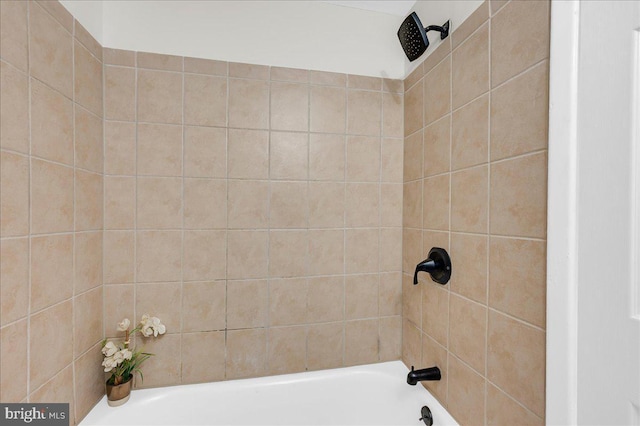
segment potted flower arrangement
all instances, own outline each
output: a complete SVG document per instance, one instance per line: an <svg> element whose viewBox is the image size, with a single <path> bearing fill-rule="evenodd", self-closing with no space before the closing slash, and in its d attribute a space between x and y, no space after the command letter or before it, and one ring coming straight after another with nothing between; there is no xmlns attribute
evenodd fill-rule
<svg viewBox="0 0 640 426"><path fill-rule="evenodd" d="M157 336L166 333L166 328L157 317L151 317L145 313L137 326L129 331L130 320L125 318L117 325L117 330L125 332L124 342L116 343L106 339L102 342L102 351L104 358L102 364L105 373L112 373L106 383L107 403L114 407L125 403L129 400L133 376L137 372L143 378L140 366L153 355L134 348L130 349L130 339L138 332L144 337Z"/></svg>

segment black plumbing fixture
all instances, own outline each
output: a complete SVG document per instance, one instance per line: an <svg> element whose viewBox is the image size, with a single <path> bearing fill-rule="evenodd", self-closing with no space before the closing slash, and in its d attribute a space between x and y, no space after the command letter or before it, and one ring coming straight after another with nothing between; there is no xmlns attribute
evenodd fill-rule
<svg viewBox="0 0 640 426"><path fill-rule="evenodd" d="M428 406L423 406L421 410L421 417L417 420L422 421L428 426L433 426L433 416Z"/></svg>
<svg viewBox="0 0 640 426"><path fill-rule="evenodd" d="M442 248L434 247L429 252L428 258L418 264L415 270L413 282L414 285L418 284L418 272L428 272L431 276L432 280L443 285L449 281L452 271L452 267L450 258L446 250Z"/></svg>
<svg viewBox="0 0 640 426"><path fill-rule="evenodd" d="M425 28L422 24L417 14L413 11L402 23L397 33L401 45L407 57L410 61L414 61L426 51L429 45L429 41L427 35L427 31L440 31L440 39L445 39L449 34L450 21L448 21L442 26L431 25Z"/></svg>
<svg viewBox="0 0 640 426"><path fill-rule="evenodd" d="M415 386L418 382L423 381L437 381L441 380L441 374L440 370L437 366L423 369L419 370L414 370L414 366L412 366L410 371L407 376L407 383L410 385Z"/></svg>

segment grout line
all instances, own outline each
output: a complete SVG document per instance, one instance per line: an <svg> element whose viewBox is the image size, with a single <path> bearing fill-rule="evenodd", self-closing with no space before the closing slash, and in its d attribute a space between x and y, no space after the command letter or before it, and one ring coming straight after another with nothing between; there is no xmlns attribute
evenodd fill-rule
<svg viewBox="0 0 640 426"><path fill-rule="evenodd" d="M27 13L27 73L26 71L28 94L28 118L29 122L28 131L29 135L28 158L29 165L28 200L28 216L29 225L27 239L28 237L28 290L27 313L26 319L27 321L27 332L26 353L28 362L26 368L26 399L29 403L31 399L31 335L32 299L32 270L31 266L32 262L32 226L33 228L32 199L33 196L31 188L33 179L32 155L32 106L31 93L32 89L30 51L31 53L31 39L30 35L31 27L31 8L34 3L27 3L26 7Z"/></svg>
<svg viewBox="0 0 640 426"><path fill-rule="evenodd" d="M460 105L452 109L451 113L454 114L477 101L486 96L488 96L492 89L488 88L486 91L484 91L480 94Z"/></svg>
<svg viewBox="0 0 640 426"><path fill-rule="evenodd" d="M490 279L490 262L491 204L491 145L491 127L492 89L490 88L488 92L488 97L487 154L487 160L490 164L487 168L487 201L487 221L486 228L488 236L485 243L486 255L486 262L485 269L486 273L485 284L485 301L486 305L485 318L484 354L485 358L483 379L484 377L484 424L488 425L488 388L489 362L489 317ZM492 19L490 16L487 21L488 41L488 67L489 85L491 86L492 78L492 57L491 53L492 39ZM489 10L491 6L489 3Z"/></svg>
<svg viewBox="0 0 640 426"><path fill-rule="evenodd" d="M101 46L102 52L102 59L101 63L102 75L102 109L103 113L102 122L102 187L102 212L103 216L102 231L101 277L102 295L102 339L106 339L106 331L107 307L105 283L105 261L106 245L105 241L106 232L106 228L105 224L107 216L107 210L105 201L107 181L106 177L107 161L106 126L106 122L105 118L106 114L106 66L104 63L104 50Z"/></svg>
<svg viewBox="0 0 640 426"><path fill-rule="evenodd" d="M265 333L265 357L264 361L265 375L270 371L269 353L270 343L269 333L272 325L271 322L270 308L272 300L271 287L272 278L270 273L271 265L271 223L272 219L271 214L271 200L273 192L273 185L271 181L272 170L271 169L271 156L272 128L271 124L272 116L272 111L271 107L272 99L271 81L267 78L268 96L268 121L267 125L268 131L267 140L268 144L267 149L268 167L267 174L268 178L267 211L267 248L266 252L267 264L266 276L267 286L266 316ZM271 72L269 67L269 78Z"/></svg>
<svg viewBox="0 0 640 426"><path fill-rule="evenodd" d="M43 80L42 80L35 76L31 75L30 68L29 69L29 73L28 75L29 79L32 79L43 85L57 94L63 97L67 100L73 102L74 102L73 95L73 93L70 98L69 96L60 91L60 89L54 87L49 83ZM72 92L74 89L74 87L72 87ZM96 114L92 112L93 116L94 115ZM19 70L18 68L15 69ZM1 0L4 1L6 0Z"/></svg>
<svg viewBox="0 0 640 426"><path fill-rule="evenodd" d="M527 157L538 155L544 153L545 153L549 150L545 147L546 148L542 148L532 151L516 155L506 158L495 160L491 162L491 166L513 160L518 160Z"/></svg>
<svg viewBox="0 0 640 426"><path fill-rule="evenodd" d="M492 90L498 89L519 78L531 71L535 68L546 62L548 63L550 59L549 56L545 56L545 57L532 64L525 69L510 77L495 86L490 88ZM492 83L490 80L490 84Z"/></svg>
<svg viewBox="0 0 640 426"><path fill-rule="evenodd" d="M464 45L470 42L470 39L482 30L485 25L489 25L488 22L492 19L488 16L486 20L481 23L469 34L461 41L459 43L456 47L453 47L453 43L451 43L451 55L455 51L459 49ZM490 49L491 45L489 42L488 47L489 47L488 51L490 57ZM474 10L475 13L479 8Z"/></svg>
<svg viewBox="0 0 640 426"><path fill-rule="evenodd" d="M489 384L493 386L503 393L513 402L528 412L533 415L538 419L542 421L541 423L544 423L544 417L541 417L528 408L519 401L505 390L492 381L487 378L486 381Z"/></svg>
<svg viewBox="0 0 640 426"><path fill-rule="evenodd" d="M78 407L77 404L76 374L75 355L77 342L75 341L76 331L75 316L77 311L76 300L76 272L77 268L76 259L76 255L78 248L76 242L76 237L75 233L78 225L77 210L78 194L77 175L76 134L76 119L78 104L77 105L75 82L76 77L75 66L76 57L75 30L75 19L73 22L73 31L71 39L72 47L72 68L71 72L72 90L72 127L74 130L72 137L73 155L73 228L74 232L72 246L72 272L73 276L72 283L72 310L71 319L72 323L71 327L72 333L72 369L73 391L74 413L70 413L76 421Z"/></svg>
<svg viewBox="0 0 640 426"><path fill-rule="evenodd" d="M138 236L138 150L138 119L139 97L138 89L139 81L138 82L139 72L137 66L138 59L136 51L134 53L134 133L134 163L133 165L135 178L134 185L134 207L133 240L133 255L134 259L133 268L133 319L132 323L137 325L138 319L137 305L138 297ZM137 382L134 378L133 388L138 388ZM135 342L135 334L133 338Z"/></svg>
<svg viewBox="0 0 640 426"><path fill-rule="evenodd" d="M185 124L185 97L186 89L184 69L184 57L181 57L181 119L181 205L181 217L182 221L181 240L181 263L180 286L180 334L179 343L180 375L180 383L184 383L183 376L184 367L182 358L183 350L183 343L182 339L184 330L184 292L185 246L186 242L185 235L185 181L184 177L185 173L185 133L186 129Z"/></svg>
<svg viewBox="0 0 640 426"><path fill-rule="evenodd" d="M229 183L228 179L229 159L229 107L230 87L228 75L229 75L229 63L225 62L225 85L226 89L225 110L225 173L224 177L225 181L225 195L226 199L225 204L226 209L225 218L225 305L225 318L224 341L224 363L223 374L224 380L228 379L227 369L228 357L228 316L229 312L228 307L229 282L228 278L229 274L228 268L229 262L229 258L228 254L229 250L229 229L228 225L229 207Z"/></svg>
<svg viewBox="0 0 640 426"><path fill-rule="evenodd" d="M448 175L449 179L448 183L449 187L448 202L448 228L447 233L449 254L451 251L452 218L452 210L453 190L452 186L453 176L452 170L453 166L453 85L453 44L451 38L448 43L450 48L449 52L441 62L442 63L448 59L449 67L449 107L447 115L449 119L449 154ZM447 289L447 302L448 306L447 313L447 344L446 348L447 354L446 380L447 384L447 406L448 404L450 387L449 384L449 374L450 364L449 360L452 353L450 348L451 344L451 281ZM430 72L436 69L439 64L432 68Z"/></svg>
<svg viewBox="0 0 640 426"><path fill-rule="evenodd" d="M309 72L307 72L307 80L305 84L307 100L307 115L306 138L306 170L307 192L307 201L306 212L307 220L306 243L305 276L307 292L306 297L306 311L309 312L309 296L311 285L310 279L311 263L310 237L311 211L311 187L310 170L311 156L310 149L311 139L310 135L311 123L311 87L310 83ZM305 354L304 367L305 371L309 371L309 338L310 326L305 326Z"/></svg>
<svg viewBox="0 0 640 426"><path fill-rule="evenodd" d="M383 219L382 215L383 207L382 180L383 169L382 164L382 154L384 127L384 95L381 90L379 95L380 103L379 133L378 142L378 199L378 239L377 262L377 286L376 303L377 307L376 314L378 325L378 337L377 360L379 363L381 360L381 346L382 338L381 334L380 307L381 272L380 272L382 244L382 223ZM383 81L381 81L381 88L383 85Z"/></svg>
<svg viewBox="0 0 640 426"><path fill-rule="evenodd" d="M491 7L489 9L490 18L492 19L493 18L506 6L510 3L510 0L509 0L506 2L493 12L491 11ZM490 6L492 5L488 5Z"/></svg>
<svg viewBox="0 0 640 426"><path fill-rule="evenodd" d="M346 350L347 346L346 324L347 326L347 294L346 271L348 246L347 245L347 231L346 227L347 219L347 178L348 172L347 168L348 164L348 151L349 137L347 136L348 122L348 76L346 76L344 91L344 130L342 136L344 153L343 158L343 225L343 254L342 289L343 293L342 298L342 339L343 343L342 350L342 366L346 366L347 356Z"/></svg>
<svg viewBox="0 0 640 426"><path fill-rule="evenodd" d="M546 334L546 329L540 326L532 324L522 319L517 317L512 314L503 311L491 306L487 306L488 310L495 313L502 315L522 325L526 326L535 330Z"/></svg>

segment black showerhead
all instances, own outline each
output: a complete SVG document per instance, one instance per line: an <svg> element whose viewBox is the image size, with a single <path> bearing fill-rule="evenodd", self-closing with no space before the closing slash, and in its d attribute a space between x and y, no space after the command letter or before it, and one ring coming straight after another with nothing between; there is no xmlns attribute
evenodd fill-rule
<svg viewBox="0 0 640 426"><path fill-rule="evenodd" d="M415 12L412 12L402 23L397 33L401 45L406 55L411 62L419 57L425 52L429 45L429 41L427 37L427 32L433 30L441 32L441 39L445 39L449 33L449 20L442 27L438 26L429 26L424 28L419 18Z"/></svg>

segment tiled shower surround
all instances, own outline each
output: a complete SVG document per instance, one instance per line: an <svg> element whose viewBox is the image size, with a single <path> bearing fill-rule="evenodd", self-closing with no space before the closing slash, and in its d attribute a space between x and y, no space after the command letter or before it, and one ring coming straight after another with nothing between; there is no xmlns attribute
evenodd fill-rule
<svg viewBox="0 0 640 426"><path fill-rule="evenodd" d="M548 2L486 2L405 81L104 49L55 1L0 1L1 131L0 401L72 402L72 423L78 423L105 392L99 341L116 335L115 325L124 316L137 320L144 312L159 316L167 326L167 334L143 346L157 355L144 366L146 387L213 381L328 368L400 359L419 368L439 364L444 380L429 387L461 423L541 423L544 415L544 301ZM424 274L418 287L410 284L408 275L433 245L449 248L454 266L452 282L444 288L431 283Z"/></svg>
<svg viewBox="0 0 640 426"><path fill-rule="evenodd" d="M113 335L119 318L152 312L166 323L168 334L144 346L158 355L145 366L144 387L210 381L295 372L399 359L401 350L401 284L403 100L402 82L374 78L105 49L104 291L106 336Z"/></svg>
<svg viewBox="0 0 640 426"><path fill-rule="evenodd" d="M545 396L546 201L549 41L549 2L543 1L484 2L405 82L405 113L403 243L403 359L407 365L428 366L438 364L443 371L443 380L425 384L461 424L544 424ZM451 254L453 274L447 287L432 282L427 274L421 273L419 286L412 286L414 266L426 257L430 247L445 247Z"/></svg>
<svg viewBox="0 0 640 426"><path fill-rule="evenodd" d="M139 319L144 312L156 315L167 325L167 334L143 346L157 355L145 364L143 387L202 382L328 368L399 359L401 352L401 280L403 113L403 82L360 76L240 64L108 49L103 50L57 2L2 2L2 401L75 401L75 419L79 421L104 392L99 341L116 334L115 326L122 317Z"/></svg>

